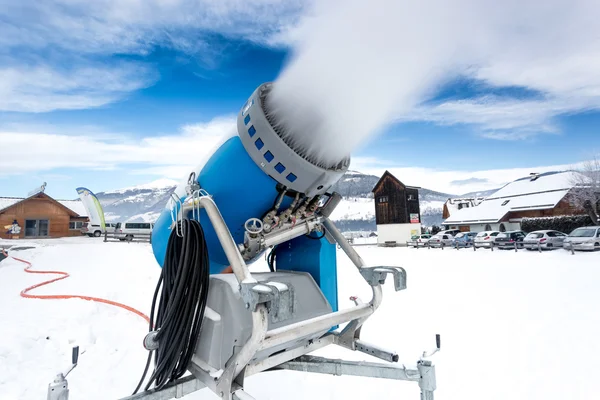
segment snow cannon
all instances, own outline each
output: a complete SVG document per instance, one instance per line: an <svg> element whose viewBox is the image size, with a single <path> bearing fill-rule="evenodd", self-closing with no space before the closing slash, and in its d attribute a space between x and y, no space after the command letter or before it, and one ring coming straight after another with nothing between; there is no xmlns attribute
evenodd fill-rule
<svg viewBox="0 0 600 400"><path fill-rule="evenodd" d="M324 165L305 149L295 148L293 137L304 134L278 120L268 106L272 83L264 83L254 91L237 116L237 134L228 137L188 177L174 192L156 223L152 235L153 253L162 270L152 303L150 330L143 343L150 352L144 374L130 399L159 398L178 397L206 387L223 399L253 399L244 389L244 378L260 372L284 369L312 372L358 375L418 382L424 399L433 399L436 373L430 360L420 359L415 369L399 368L392 364L398 361L398 354L361 340L361 328L382 302L382 286L390 276L396 291L406 289L406 270L395 266L368 266L329 218L342 197L331 189L348 169L350 158L343 158L333 165ZM353 296L348 307L340 310L338 303L337 248L342 249L373 294L367 303ZM381 359L387 363L364 363L315 357L307 354L329 345L336 345ZM145 379L153 356L155 365L148 380ZM266 262L255 263L264 256Z"/></svg>

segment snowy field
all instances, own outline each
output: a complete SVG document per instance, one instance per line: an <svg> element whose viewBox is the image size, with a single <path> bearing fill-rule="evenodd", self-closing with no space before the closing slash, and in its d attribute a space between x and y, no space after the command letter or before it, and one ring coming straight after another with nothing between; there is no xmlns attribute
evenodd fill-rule
<svg viewBox="0 0 600 400"><path fill-rule="evenodd" d="M365 340L396 350L407 367L414 366L422 351L433 348L435 333L442 334L442 351L434 356L438 385L436 399L469 400L591 399L600 397L596 381L600 373L600 290L600 253L534 252L408 249L361 246L357 250L371 265L396 265L405 267L408 274L408 289L396 294L390 281L385 287L383 305L363 328L362 335ZM56 373L69 365L71 347L76 343L82 347L79 365L69 376L72 400L115 399L129 395L141 375L147 353L140 344L148 326L141 317L115 307L79 300L38 300L20 298L20 290L52 276L23 273L22 263L7 258L0 265L0 400L45 400L47 386ZM149 244L138 243L104 243L92 237L38 241L37 248L11 252L15 256L32 261L35 269L66 270L72 277L32 291L37 294L77 294L102 297L121 302L148 313L155 284L160 271L153 258ZM247 378L247 391L258 399L419 399L417 383L284 372L273 372ZM343 308L350 305L349 295L358 295L367 302L371 292L341 251L339 257L340 302ZM357 360L368 358L360 354L332 348L320 350L319 355ZM185 400L218 399L208 391L187 396ZM265 269L261 263L253 269Z"/></svg>

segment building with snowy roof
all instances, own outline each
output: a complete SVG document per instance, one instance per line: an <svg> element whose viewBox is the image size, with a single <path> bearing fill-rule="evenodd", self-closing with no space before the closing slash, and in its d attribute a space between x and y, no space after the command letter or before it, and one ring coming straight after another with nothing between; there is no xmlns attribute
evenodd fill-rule
<svg viewBox="0 0 600 400"><path fill-rule="evenodd" d="M13 236L8 231L7 226L11 225L15 219L21 228L18 238L53 238L73 236L80 236L82 225L89 220L85 208L80 200L56 200L44 193L43 190L24 198L12 197L0 197L0 238L9 238Z"/></svg>
<svg viewBox="0 0 600 400"><path fill-rule="evenodd" d="M455 212L464 208L468 208L478 206L486 197L474 197L472 198L449 198L445 203L443 207L443 213L442 218L447 219Z"/></svg>
<svg viewBox="0 0 600 400"><path fill-rule="evenodd" d="M560 172L534 173L527 177L521 178L509 183L474 207L465 207L450 213L443 224L447 229L458 229L466 231L478 232L488 230L504 231L517 230L521 228L520 222L524 218L549 217L563 215L582 215L586 212L575 206L568 195L575 186L577 172L569 171Z"/></svg>

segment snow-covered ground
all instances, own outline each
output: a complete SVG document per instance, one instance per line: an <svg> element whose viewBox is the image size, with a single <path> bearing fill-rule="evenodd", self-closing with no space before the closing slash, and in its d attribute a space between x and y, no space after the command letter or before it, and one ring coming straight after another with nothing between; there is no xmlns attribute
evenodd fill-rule
<svg viewBox="0 0 600 400"><path fill-rule="evenodd" d="M343 198L331 214L330 218L335 221L342 220L367 220L375 218L375 212L374 201L372 198L352 197L347 198Z"/></svg>
<svg viewBox="0 0 600 400"><path fill-rule="evenodd" d="M383 305L364 327L362 333L363 339L398 351L401 361L411 367L422 352L433 347L435 333L442 334L442 351L432 358L436 362L438 387L435 399L468 400L593 399L599 395L596 380L600 372L600 293L597 288L600 277L600 253L534 252L408 249L362 246L355 249L372 265L398 265L407 268L409 289L396 294L390 281L385 287ZM35 300L18 297L22 289L43 280L46 276L23 273L21 263L8 259L0 263L0 399L45 400L47 385L57 373L69 364L71 346L78 342L83 350L78 367L70 374L71 400L115 399L129 395L141 375L147 353L140 344L148 326L142 318L114 307L78 300ZM66 270L72 277L32 292L50 294L81 294L102 297L122 302L148 313L152 294L159 271L147 243L105 243L93 238L72 238L28 243L43 245L35 249L12 251L12 255L30 260L36 269ZM418 386L414 383L285 372L273 372L247 378L246 389L258 399L419 399ZM358 295L366 301L371 293L356 270L340 251L339 264L340 303L342 307L350 306L349 295ZM339 358L366 359L362 354L331 348L322 350L319 354ZM218 399L206 391L186 396L185 400ZM261 262L252 268L264 269Z"/></svg>

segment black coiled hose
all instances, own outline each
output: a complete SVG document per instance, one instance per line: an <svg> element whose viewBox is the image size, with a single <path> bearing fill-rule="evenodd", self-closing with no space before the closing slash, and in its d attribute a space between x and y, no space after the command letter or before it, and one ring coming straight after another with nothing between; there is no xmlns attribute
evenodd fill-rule
<svg viewBox="0 0 600 400"><path fill-rule="evenodd" d="M157 332L155 340L158 341L158 348L149 354L143 375L133 394L136 394L142 385L148 371L152 356L155 355L155 368L145 387L147 391L154 383L154 388L159 390L169 383L183 376L192 358L200 331L207 300L210 273L208 251L203 230L199 222L194 220L184 219L179 228L179 232L183 232L183 237L178 236L174 228L170 236L163 267L153 298L150 319L149 330ZM157 309L156 305L159 292L160 298Z"/></svg>

